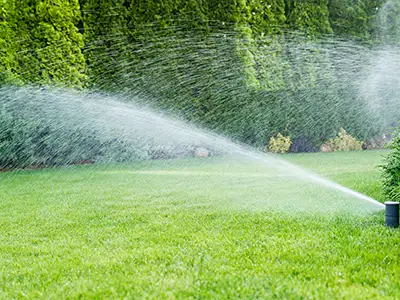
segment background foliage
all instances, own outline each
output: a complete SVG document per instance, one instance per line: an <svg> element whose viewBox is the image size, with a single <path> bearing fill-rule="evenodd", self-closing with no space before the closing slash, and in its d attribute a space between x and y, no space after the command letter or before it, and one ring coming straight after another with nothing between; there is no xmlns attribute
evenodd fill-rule
<svg viewBox="0 0 400 300"><path fill-rule="evenodd" d="M286 132L293 142L291 151L312 151L319 148L325 141L335 136L341 127L358 139L366 140L387 131L391 121L381 126L353 83L360 78L343 77L343 70L349 67L356 73L362 69L363 61L354 62L343 59L343 52L329 51L335 47L338 37L345 39L353 53L366 51L385 42L395 45L398 41L399 3L395 0L387 2L380 0L319 0L315 1L301 0L163 0L1 0L0 17L0 85L36 84L122 92L136 96L147 104L171 113L241 141L261 148L274 136L280 132ZM8 132L12 126L4 109L1 125ZM9 135L7 139L12 145L1 154L17 152Z"/></svg>

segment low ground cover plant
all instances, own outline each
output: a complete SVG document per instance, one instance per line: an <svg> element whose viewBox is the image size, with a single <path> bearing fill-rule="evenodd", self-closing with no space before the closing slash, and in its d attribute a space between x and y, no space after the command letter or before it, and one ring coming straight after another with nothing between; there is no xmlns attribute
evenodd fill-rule
<svg viewBox="0 0 400 300"><path fill-rule="evenodd" d="M232 299L294 299L314 298L321 299L365 299L396 298L399 294L398 274L400 257L393 247L399 244L399 231L384 227L383 214L329 216L321 214L279 212L267 209L245 209L241 206L233 207L238 200L245 203L259 197L254 203L262 205L273 191L265 186L269 180L280 188L287 180L280 177L263 177L258 165L238 164L237 160L225 161L217 156L205 160L193 159L164 162L155 160L141 164L107 166L82 166L0 174L0 299L39 298L43 299L126 298L167 299L171 298ZM317 153L302 155L284 155L289 161L309 168L339 183L377 199L381 199L377 166L388 150L351 152ZM309 201L317 205L323 199L319 193ZM220 176L225 167L236 172ZM226 200L226 206L216 206L218 202Z"/></svg>

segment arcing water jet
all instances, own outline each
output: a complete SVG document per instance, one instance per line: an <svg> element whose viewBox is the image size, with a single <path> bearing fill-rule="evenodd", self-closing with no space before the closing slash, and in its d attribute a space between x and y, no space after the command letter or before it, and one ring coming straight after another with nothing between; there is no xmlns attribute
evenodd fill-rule
<svg viewBox="0 0 400 300"><path fill-rule="evenodd" d="M0 89L2 106L23 124L38 124L34 135L26 141L34 140L35 145L27 145L28 151L34 151L34 156L44 155L41 159L58 162L63 158L64 164L93 157L94 161L108 163L123 158L123 161L144 161L149 158L145 155L154 147L163 147L163 149L189 149L196 145L201 145L222 157L226 156L229 163L224 165L225 171L214 167L207 175L225 178L220 185L209 186L225 197L226 201L225 205L257 209L267 209L310 212L327 211L327 206L333 212L372 212L382 210L383 204L363 195L283 160L274 155L262 153L248 146L236 143L229 139L206 130L202 130L188 123L171 118L144 107L132 103L136 98L125 95L110 95L54 89L40 91L33 88ZM229 187L233 184L239 184L243 186L241 195L231 195ZM181 160L181 169L186 168L187 161ZM239 173L234 169L240 164ZM14 145L4 145L12 149ZM27 150L19 148L18 152ZM255 196L248 198L250 193Z"/></svg>

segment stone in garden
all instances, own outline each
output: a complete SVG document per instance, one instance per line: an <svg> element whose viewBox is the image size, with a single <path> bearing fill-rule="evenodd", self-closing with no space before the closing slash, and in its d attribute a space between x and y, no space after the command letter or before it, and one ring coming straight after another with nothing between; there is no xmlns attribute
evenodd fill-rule
<svg viewBox="0 0 400 300"><path fill-rule="evenodd" d="M208 149L200 147L195 149L195 157L207 157L209 156L209 152Z"/></svg>

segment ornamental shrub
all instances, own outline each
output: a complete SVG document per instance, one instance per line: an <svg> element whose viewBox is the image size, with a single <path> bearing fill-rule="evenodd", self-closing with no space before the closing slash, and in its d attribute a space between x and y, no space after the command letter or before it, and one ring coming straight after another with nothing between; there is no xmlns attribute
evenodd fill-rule
<svg viewBox="0 0 400 300"><path fill-rule="evenodd" d="M323 152L348 151L351 151L362 150L362 147L363 143L350 135L342 128L341 128L338 134L335 138L330 139L321 146L320 150Z"/></svg>
<svg viewBox="0 0 400 300"><path fill-rule="evenodd" d="M271 137L269 141L268 146L266 150L271 152L280 153L284 153L288 152L292 143L290 137L283 136L281 133L278 133L275 137Z"/></svg>
<svg viewBox="0 0 400 300"><path fill-rule="evenodd" d="M0 88L0 169L11 169L31 167L39 167L79 164L86 161L97 162L120 162L144 159L148 156L141 144L132 139L127 139L114 134L108 134L99 126L94 126L91 121L85 121L86 114L68 114L67 100L63 100L63 96L68 97L67 94L62 94L61 90L57 90L59 97L55 97L50 91L18 88Z"/></svg>

